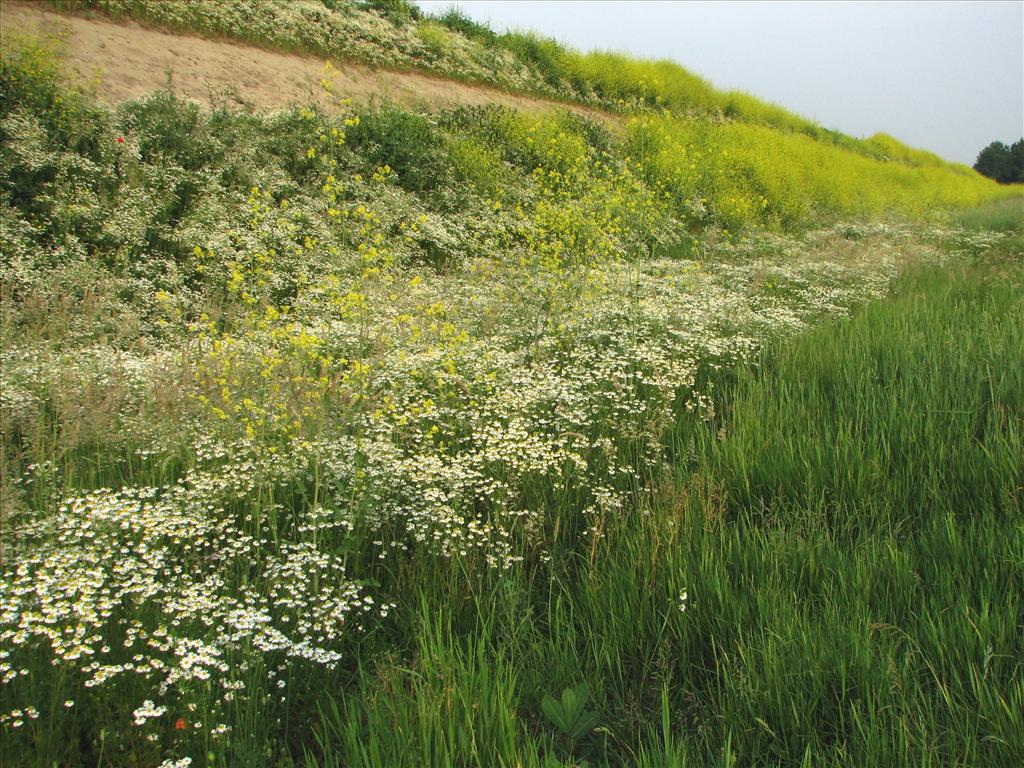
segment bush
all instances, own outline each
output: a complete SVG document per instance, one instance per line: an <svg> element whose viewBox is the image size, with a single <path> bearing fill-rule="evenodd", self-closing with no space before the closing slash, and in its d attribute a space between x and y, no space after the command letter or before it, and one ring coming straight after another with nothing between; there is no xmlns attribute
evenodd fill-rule
<svg viewBox="0 0 1024 768"><path fill-rule="evenodd" d="M197 104L179 99L171 91L162 91L128 105L123 111L125 131L131 133L137 142L142 160L149 162L160 160L178 165L187 170L196 170L212 163L216 156L216 145L207 131L206 122Z"/></svg>
<svg viewBox="0 0 1024 768"><path fill-rule="evenodd" d="M412 21L417 21L423 18L423 14L415 4L409 0L360 0L360 5L378 12L397 26L402 26Z"/></svg>
<svg viewBox="0 0 1024 768"><path fill-rule="evenodd" d="M80 89L67 88L60 83L60 62L62 43L57 37L35 38L12 33L5 33L3 52L0 58L0 121L20 107L30 111L41 119L45 128L63 149L83 155L94 161L100 161L112 151L106 141L110 134L109 118L105 110L86 96Z"/></svg>
<svg viewBox="0 0 1024 768"><path fill-rule="evenodd" d="M450 140L447 145L447 152L457 179L468 181L481 195L496 196L502 185L505 170L499 152L472 137L457 137Z"/></svg>
<svg viewBox="0 0 1024 768"><path fill-rule="evenodd" d="M441 57L450 46L450 34L447 29L440 25L429 21L425 21L417 26L415 31L417 37L429 52L431 54L436 57Z"/></svg>
<svg viewBox="0 0 1024 768"><path fill-rule="evenodd" d="M525 63L536 67L547 84L557 87L563 81L565 73L565 50L556 40L543 37L532 32L509 32L500 36L498 43Z"/></svg>
<svg viewBox="0 0 1024 768"><path fill-rule="evenodd" d="M347 136L348 143L353 149L362 151L374 167L388 165L396 175L400 186L414 192L437 189L449 175L449 166L444 155L441 137L432 122L425 117L389 106L380 109L361 116L359 124L349 129Z"/></svg>
<svg viewBox="0 0 1024 768"><path fill-rule="evenodd" d="M489 45L495 44L499 37L489 26L474 21L455 5L447 9L435 18L438 23L457 33L461 34L470 39L477 40Z"/></svg>

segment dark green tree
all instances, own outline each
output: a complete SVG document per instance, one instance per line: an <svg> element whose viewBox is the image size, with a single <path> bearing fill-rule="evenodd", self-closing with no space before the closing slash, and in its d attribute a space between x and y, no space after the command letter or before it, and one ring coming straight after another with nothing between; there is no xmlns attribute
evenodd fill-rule
<svg viewBox="0 0 1024 768"><path fill-rule="evenodd" d="M994 141L980 152L973 167L978 172L1001 183L1024 183L1024 138L1009 146L999 141Z"/></svg>

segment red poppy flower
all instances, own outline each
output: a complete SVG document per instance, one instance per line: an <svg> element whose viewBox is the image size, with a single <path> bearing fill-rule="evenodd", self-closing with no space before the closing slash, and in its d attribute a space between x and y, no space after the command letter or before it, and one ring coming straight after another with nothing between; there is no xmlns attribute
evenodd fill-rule
<svg viewBox="0 0 1024 768"><path fill-rule="evenodd" d="M176 730L185 730L187 727L187 722L183 717L179 717L176 721L174 725Z"/></svg>
<svg viewBox="0 0 1024 768"><path fill-rule="evenodd" d="M124 143L124 139L122 136L118 136L116 139L117 143L122 144Z"/></svg>

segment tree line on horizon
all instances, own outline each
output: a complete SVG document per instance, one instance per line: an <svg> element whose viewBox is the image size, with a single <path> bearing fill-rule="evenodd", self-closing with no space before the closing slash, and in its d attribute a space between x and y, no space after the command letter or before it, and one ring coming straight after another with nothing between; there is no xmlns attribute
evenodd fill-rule
<svg viewBox="0 0 1024 768"><path fill-rule="evenodd" d="M973 167L979 173L1000 183L1006 184L1017 183L1024 183L1024 137L1013 144L1009 145L999 141L993 141L980 152Z"/></svg>

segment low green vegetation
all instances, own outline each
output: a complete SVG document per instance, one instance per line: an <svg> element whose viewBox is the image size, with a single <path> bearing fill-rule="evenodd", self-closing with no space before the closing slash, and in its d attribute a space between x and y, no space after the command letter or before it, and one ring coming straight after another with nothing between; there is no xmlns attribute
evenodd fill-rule
<svg viewBox="0 0 1024 768"><path fill-rule="evenodd" d="M993 202L979 207L955 212L952 220L958 225L967 229L979 231L987 230L1017 235L1019 237L1024 229L1021 225L1023 199L1015 197L1010 199Z"/></svg>
<svg viewBox="0 0 1024 768"><path fill-rule="evenodd" d="M762 125L640 113L621 137L572 114L539 117L480 107L424 116L392 107L250 114L184 103L164 91L110 110L62 83L52 43L5 36L0 82L0 454L3 534L0 573L0 764L37 766L396 766L1011 765L1024 759L1021 649L1024 322L1021 201L991 181L920 158L886 162ZM757 146L779 141L776 161L759 160ZM945 208L985 203L950 217Z"/></svg>
<svg viewBox="0 0 1024 768"><path fill-rule="evenodd" d="M679 422L673 443L675 472L642 505L616 515L593 546L560 552L537 573L514 571L472 590L461 613L432 587L419 590L421 608L411 630L428 643L415 648L411 669L402 661L376 666L348 708L324 718L336 743L327 765L603 765L689 766L746 764L815 765L1012 765L1024 757L1021 616L1024 581L1022 525L1024 318L1019 257L914 268L895 283L894 296L782 346L766 348L759 366L740 368L721 392L722 412L710 423ZM545 721L545 696L589 684L598 726L582 739Z"/></svg>

